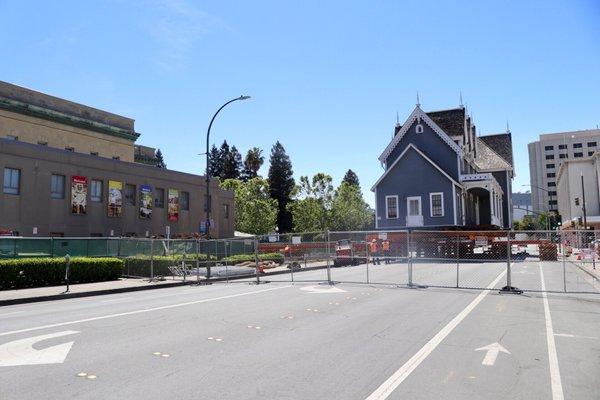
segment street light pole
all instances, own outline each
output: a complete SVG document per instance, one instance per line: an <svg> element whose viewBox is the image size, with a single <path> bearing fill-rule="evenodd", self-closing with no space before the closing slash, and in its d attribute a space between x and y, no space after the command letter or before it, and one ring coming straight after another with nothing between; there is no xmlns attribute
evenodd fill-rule
<svg viewBox="0 0 600 400"><path fill-rule="evenodd" d="M206 237L209 238L210 236L210 213L211 209L210 188L210 160L209 147L210 133L212 125L216 117L222 109L231 103L239 100L243 100L250 99L250 96L241 95L243 96L232 99L227 102L220 107L213 116L209 124L206 137L206 172L205 176L206 184L206 219L205 223Z"/></svg>

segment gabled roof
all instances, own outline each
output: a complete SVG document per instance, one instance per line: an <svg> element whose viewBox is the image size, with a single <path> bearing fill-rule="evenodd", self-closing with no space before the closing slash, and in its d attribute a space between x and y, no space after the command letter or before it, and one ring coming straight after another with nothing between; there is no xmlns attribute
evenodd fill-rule
<svg viewBox="0 0 600 400"><path fill-rule="evenodd" d="M462 156L462 150L443 129L442 129L417 105L414 110L410 115L380 156L379 159L382 163L388 157L404 136L415 120L419 120L424 122L453 150L458 154Z"/></svg>
<svg viewBox="0 0 600 400"><path fill-rule="evenodd" d="M466 111L464 107L460 107L455 109L442 110L429 112L427 114L440 128L450 136L463 136L465 128Z"/></svg>
<svg viewBox="0 0 600 400"><path fill-rule="evenodd" d="M373 192L378 185L389 173L411 148L419 154L423 158L438 170L442 174L448 179L452 182L458 186L462 186L457 182L433 161L417 148L414 144L410 143L393 163L375 183L370 190Z"/></svg>
<svg viewBox="0 0 600 400"><path fill-rule="evenodd" d="M512 168L513 164L512 139L510 132L505 133L497 134L482 136L481 135L478 139L483 142L492 149L508 163Z"/></svg>
<svg viewBox="0 0 600 400"><path fill-rule="evenodd" d="M483 171L500 170L512 170L512 166L502 157L491 148L479 137L476 138L477 144L478 154L474 161L478 168Z"/></svg>

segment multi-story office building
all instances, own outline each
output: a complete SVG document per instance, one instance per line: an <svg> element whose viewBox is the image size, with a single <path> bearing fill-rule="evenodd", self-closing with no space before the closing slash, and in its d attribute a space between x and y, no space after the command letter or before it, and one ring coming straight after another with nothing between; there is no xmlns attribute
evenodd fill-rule
<svg viewBox="0 0 600 400"><path fill-rule="evenodd" d="M563 162L592 156L596 150L600 149L600 129L592 129L579 131L544 134L540 135L539 140L528 145L530 170L530 178L532 202L534 212L558 211L557 175L560 167Z"/></svg>
<svg viewBox="0 0 600 400"><path fill-rule="evenodd" d="M562 229L583 229L585 228L600 229L600 188L598 178L600 171L600 151L592 155L569 161L563 162L557 173L558 203L558 210L562 217Z"/></svg>
<svg viewBox="0 0 600 400"><path fill-rule="evenodd" d="M134 128L134 120L0 81L0 180L2 187L0 194L0 231L14 232L24 236L126 236L191 235L203 230L206 206L204 177L156 167L156 156L153 148L134 144L140 135ZM217 181L211 183L211 237L232 237L234 232L233 192L219 189Z"/></svg>

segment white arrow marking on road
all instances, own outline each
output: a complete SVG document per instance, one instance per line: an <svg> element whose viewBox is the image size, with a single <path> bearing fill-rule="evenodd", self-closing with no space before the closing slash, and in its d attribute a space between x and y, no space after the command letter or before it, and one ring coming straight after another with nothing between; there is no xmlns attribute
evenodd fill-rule
<svg viewBox="0 0 600 400"><path fill-rule="evenodd" d="M556 333L553 335L559 337L574 338L593 339L598 339L598 337L587 336L583 336L571 334L561 333Z"/></svg>
<svg viewBox="0 0 600 400"><path fill-rule="evenodd" d="M38 350L31 347L36 343L45 340L80 333L77 331L64 331L56 333L38 336L17 340L0 345L0 367L27 365L54 364L64 362L74 342L65 343Z"/></svg>
<svg viewBox="0 0 600 400"><path fill-rule="evenodd" d="M341 293L346 292L345 290L332 286L327 287L313 286L306 286L301 288L301 290L306 291L310 293L320 293L318 294L327 293Z"/></svg>
<svg viewBox="0 0 600 400"><path fill-rule="evenodd" d="M495 363L499 352L503 352L507 354L512 354L507 350L503 346L496 342L486 346L479 348L475 349L475 351L487 351L487 352L482 362L482 365L489 366L493 366Z"/></svg>

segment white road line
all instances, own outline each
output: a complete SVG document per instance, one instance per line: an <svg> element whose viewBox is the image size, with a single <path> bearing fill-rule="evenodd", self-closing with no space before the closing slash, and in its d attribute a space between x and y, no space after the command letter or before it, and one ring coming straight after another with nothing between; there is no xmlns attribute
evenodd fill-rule
<svg viewBox="0 0 600 400"><path fill-rule="evenodd" d="M547 344L550 374L552 395L553 400L563 400L564 398L557 355L551 316L547 296L543 270L540 262L539 265L540 277L545 319Z"/></svg>
<svg viewBox="0 0 600 400"><path fill-rule="evenodd" d="M436 348L470 313L489 293L489 290L483 290L480 294L431 339L410 359L382 384L372 393L368 396L366 400L383 400L390 396L395 389L433 352ZM504 270L486 287L492 290L506 274L506 270Z"/></svg>
<svg viewBox="0 0 600 400"><path fill-rule="evenodd" d="M123 297L125 298L110 299L106 300L102 300L101 303L107 303L123 301L133 299L133 297Z"/></svg>
<svg viewBox="0 0 600 400"><path fill-rule="evenodd" d="M21 333L70 325L87 322L132 315L145 313L197 304L205 303L220 300L233 298L272 291L292 287L292 285L285 285L287 286L277 287L236 294L217 297L169 305L127 312L118 313L95 317L58 323L11 331L9 331L0 333L0 336L4 336Z"/></svg>

